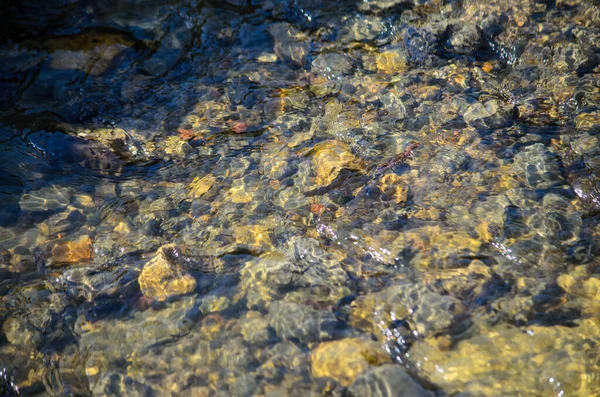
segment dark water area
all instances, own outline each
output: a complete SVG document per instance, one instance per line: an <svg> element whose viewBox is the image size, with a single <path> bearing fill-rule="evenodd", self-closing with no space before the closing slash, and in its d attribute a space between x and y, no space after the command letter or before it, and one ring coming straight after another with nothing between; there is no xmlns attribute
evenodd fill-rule
<svg viewBox="0 0 600 397"><path fill-rule="evenodd" d="M600 396L600 2L572 0L349 0L330 2L309 0L145 1L114 0L1 2L0 25L0 396L481 396Z"/></svg>

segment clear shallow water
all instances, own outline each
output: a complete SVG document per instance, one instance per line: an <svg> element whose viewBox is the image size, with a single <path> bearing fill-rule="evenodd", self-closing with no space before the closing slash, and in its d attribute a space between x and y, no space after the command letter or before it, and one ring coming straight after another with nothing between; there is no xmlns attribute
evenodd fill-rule
<svg viewBox="0 0 600 397"><path fill-rule="evenodd" d="M42 7L24 3L4 13L0 65L0 254L0 363L25 395L335 395L588 396L600 393L598 373L598 242L599 8L594 2L561 1L415 2L218 2L55 4Z"/></svg>

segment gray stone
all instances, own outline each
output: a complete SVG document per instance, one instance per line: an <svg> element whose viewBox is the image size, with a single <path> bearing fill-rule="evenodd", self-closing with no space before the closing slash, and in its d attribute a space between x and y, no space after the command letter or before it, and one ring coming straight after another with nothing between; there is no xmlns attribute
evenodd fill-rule
<svg viewBox="0 0 600 397"><path fill-rule="evenodd" d="M130 376L125 376L122 374L114 372L108 372L102 376L93 389L93 395L116 396L126 395L135 397L150 396L156 395L151 387L137 380Z"/></svg>
<svg viewBox="0 0 600 397"><path fill-rule="evenodd" d="M409 60L413 63L419 65L431 65L435 57L434 53L437 42L436 36L431 32L422 28L409 27L404 33L403 38L403 43L409 55Z"/></svg>
<svg viewBox="0 0 600 397"><path fill-rule="evenodd" d="M92 301L99 296L106 297L118 297L122 298L134 292L132 285L135 285L140 271L138 268L121 264L108 269L95 265L73 267L67 269L57 278L57 282L66 288L67 293L73 298L81 298Z"/></svg>
<svg viewBox="0 0 600 397"><path fill-rule="evenodd" d="M312 63L312 71L323 75L330 78L338 77L344 74L349 74L352 70L352 64L346 56L340 53L329 52L320 54Z"/></svg>
<svg viewBox="0 0 600 397"><path fill-rule="evenodd" d="M367 1L363 1L359 2L358 9L363 12L367 11L370 12L378 13L400 5L404 5L408 7L422 7L426 9L436 8L439 4L439 0L371 0Z"/></svg>
<svg viewBox="0 0 600 397"><path fill-rule="evenodd" d="M395 90L391 90L384 93L380 98L385 108L385 110L393 114L400 119L407 116L407 107L400 94L400 93Z"/></svg>
<svg viewBox="0 0 600 397"><path fill-rule="evenodd" d="M219 364L224 368L235 370L235 369L244 370L249 366L255 364L256 360L244 343L242 338L236 338L225 344L219 353L218 360Z"/></svg>
<svg viewBox="0 0 600 397"><path fill-rule="evenodd" d="M482 38L475 24L465 24L465 25L454 27L454 31L448 41L448 43L454 52L464 54L470 53L477 50Z"/></svg>
<svg viewBox="0 0 600 397"><path fill-rule="evenodd" d="M464 112L463 117L464 121L472 126L474 122L478 120L484 119L492 115L488 109L480 102L476 102L476 103L472 105Z"/></svg>
<svg viewBox="0 0 600 397"><path fill-rule="evenodd" d="M425 337L434 333L443 331L452 326L458 316L466 313L466 307L457 299L450 295L443 295L430 289L426 286L409 284L403 284L390 287L373 295L366 295L363 299L365 305L374 304L367 309L378 315L373 317L374 322L379 321L379 316L390 315L394 318L399 319L405 318L412 330L417 331L417 335ZM380 324L374 324L377 328Z"/></svg>
<svg viewBox="0 0 600 397"><path fill-rule="evenodd" d="M322 341L335 339L349 335L350 331L345 324L337 320L331 312L316 310L308 306L299 304L281 301L276 301L271 304L269 309L270 321L269 323L279 337L285 340L297 340L302 343Z"/></svg>
<svg viewBox="0 0 600 397"><path fill-rule="evenodd" d="M37 190L32 190L27 192L22 195L19 204L23 211L37 212L60 211L65 209L69 204L73 189L71 188L63 188L56 186L50 187L43 187Z"/></svg>
<svg viewBox="0 0 600 397"><path fill-rule="evenodd" d="M288 23L277 23L270 26L269 31L273 37L274 43L274 51L281 60L293 66L303 68L306 66L308 53L309 53L311 46L309 42L303 41L298 38L299 32Z"/></svg>
<svg viewBox="0 0 600 397"><path fill-rule="evenodd" d="M107 147L98 142L84 139L59 132L49 134L44 131L39 133L31 134L28 138L36 147L50 157L51 161L61 165L65 163L70 164L78 164L86 168L96 170L106 170L115 171L120 169L121 163L117 156Z"/></svg>
<svg viewBox="0 0 600 397"><path fill-rule="evenodd" d="M192 37L191 31L186 24L179 22L179 26L172 26L172 30L163 37L157 50L141 67L153 76L162 76L171 70L179 61L184 54L187 47Z"/></svg>
<svg viewBox="0 0 600 397"><path fill-rule="evenodd" d="M272 337L272 331L269 327L267 320L261 317L262 318L247 319L241 322L241 332L246 342L259 345L266 344Z"/></svg>
<svg viewBox="0 0 600 397"><path fill-rule="evenodd" d="M463 151L456 148L447 147L440 150L431 161L431 171L442 178L450 176L464 169L468 163L470 157Z"/></svg>
<svg viewBox="0 0 600 397"><path fill-rule="evenodd" d="M375 16L371 16L357 15L349 20L345 26L338 31L337 40L345 44L353 42L370 41L385 33L387 29L381 19Z"/></svg>
<svg viewBox="0 0 600 397"><path fill-rule="evenodd" d="M547 150L544 145L539 142L520 151L514 158L513 169L518 177L525 182L530 187L534 189L546 189L561 183L563 179L560 168L558 157Z"/></svg>
<svg viewBox="0 0 600 397"><path fill-rule="evenodd" d="M414 380L401 368L397 366L389 364L371 369L357 378L353 384L347 390L345 396L348 397L434 397L433 393L426 390Z"/></svg>
<svg viewBox="0 0 600 397"><path fill-rule="evenodd" d="M24 315L16 315L6 320L3 325L2 329L7 340L12 344L18 346L38 349L43 344L43 337L42 330L37 327Z"/></svg>
<svg viewBox="0 0 600 397"><path fill-rule="evenodd" d="M247 262L241 272L241 279L240 288L245 291L249 307L256 305L262 307L268 304L263 300L268 296L277 296L281 290L303 290L309 293L304 295L309 299L324 299L331 300L345 295L350 292L351 284L347 274L338 262L331 258L328 253L321 248L316 240L298 237L291 240L284 252L274 251L265 254L254 260Z"/></svg>
<svg viewBox="0 0 600 397"><path fill-rule="evenodd" d="M597 150L599 146L599 140L597 136L587 134L580 137L575 141L570 144L574 152L579 155L583 155L593 151Z"/></svg>

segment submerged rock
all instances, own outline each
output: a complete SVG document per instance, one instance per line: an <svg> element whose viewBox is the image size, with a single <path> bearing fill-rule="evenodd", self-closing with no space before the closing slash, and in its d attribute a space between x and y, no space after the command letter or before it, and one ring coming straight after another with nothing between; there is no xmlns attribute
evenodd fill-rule
<svg viewBox="0 0 600 397"><path fill-rule="evenodd" d="M307 59L311 46L309 42L304 40L301 33L288 23L280 22L282 23L276 23L270 26L269 29L274 41L274 51L280 59L296 67L304 68L307 63Z"/></svg>
<svg viewBox="0 0 600 397"><path fill-rule="evenodd" d="M141 290L145 297L160 301L164 301L168 298L189 293L195 289L196 285L196 280L183 269L183 267L174 260L173 255L177 255L175 244L171 244L160 247L154 257L146 263L139 277L139 283Z"/></svg>
<svg viewBox="0 0 600 397"><path fill-rule="evenodd" d="M407 372L397 365L391 365L387 364L369 370L365 373L359 376L347 390L347 397L363 397L367 396L372 397L433 397L434 394L426 390L407 374Z"/></svg>
<svg viewBox="0 0 600 397"><path fill-rule="evenodd" d="M443 180L456 174L463 170L468 165L469 157L464 151L457 147L446 147L439 150L431 161L430 165L432 173L436 175L439 179Z"/></svg>
<svg viewBox="0 0 600 397"><path fill-rule="evenodd" d="M430 66L436 58L435 53L437 49L436 46L438 45L437 38L431 31L423 28L410 27L403 33L403 43L409 55L409 60L413 63L419 65L425 65Z"/></svg>
<svg viewBox="0 0 600 397"><path fill-rule="evenodd" d="M305 305L292 303L283 301L275 301L270 306L269 312L270 318L269 324L275 331L279 337L285 340L297 340L302 343L325 341L347 336L351 333L348 327L342 322L337 320L333 314L329 311L317 310Z"/></svg>
<svg viewBox="0 0 600 397"><path fill-rule="evenodd" d="M95 7L93 2L70 2L73 13L47 7L57 18L46 30L30 26L1 47L0 102L11 105L2 110L0 199L0 355L36 364L10 363L31 394L90 394L260 396L290 395L391 396L470 395L599 395L597 316L600 305L598 202L599 134L598 48L600 15L594 2L578 0L381 0L330 2L291 0L175 1L165 5L127 1L133 7ZM185 242L191 258L183 258L172 241ZM48 34L41 41L27 29ZM410 156L415 141L423 145Z"/></svg>
<svg viewBox="0 0 600 397"><path fill-rule="evenodd" d="M91 260L93 258L92 247L92 241L90 237L86 235L84 235L74 240L62 242L55 245L52 250L52 256L55 262L55 263L72 264Z"/></svg>
<svg viewBox="0 0 600 397"><path fill-rule="evenodd" d="M559 158L547 150L544 145L540 143L536 143L516 155L514 159L513 168L518 178L526 183L530 187L534 189L546 189L563 183L563 178L560 169Z"/></svg>
<svg viewBox="0 0 600 397"><path fill-rule="evenodd" d="M187 47L192 38L192 32L189 25L182 20L175 20L178 22L171 22L171 30L161 39L159 48L155 51L150 59L146 60L141 67L150 74L156 76L160 76L165 74L176 65L184 54Z"/></svg>
<svg viewBox="0 0 600 397"><path fill-rule="evenodd" d="M352 71L352 64L348 57L341 53L328 52L320 54L318 57L316 57L312 63L312 71L329 78L336 78L349 73Z"/></svg>
<svg viewBox="0 0 600 397"><path fill-rule="evenodd" d="M102 376L93 389L93 393L96 395L103 395L120 394L120 391L125 392L131 396L138 397L154 395L153 389L148 385L137 380L131 376L127 376L115 371L111 371L107 373L101 375Z"/></svg>
<svg viewBox="0 0 600 397"><path fill-rule="evenodd" d="M477 50L482 44L482 38L479 30L475 24L466 24L461 26L451 26L452 33L447 43L451 50L460 54L468 54Z"/></svg>
<svg viewBox="0 0 600 397"><path fill-rule="evenodd" d="M42 345L43 339L43 334L41 329L29 319L25 316L22 315L18 316L14 316L6 320L3 325L3 331L6 338L11 344L25 348L32 348L37 349Z"/></svg>
<svg viewBox="0 0 600 397"><path fill-rule="evenodd" d="M375 16L367 16L359 14L347 21L345 26L341 28L337 35L337 39L342 43L347 44L352 42L369 41L376 39L378 36L382 35L386 32L387 28L382 19Z"/></svg>
<svg viewBox="0 0 600 397"><path fill-rule="evenodd" d="M600 391L600 387L595 380L600 371L588 358L598 356L598 325L595 319L580 321L579 326L571 328L560 326L547 327L541 326L531 326L524 329L501 325L497 327L482 330L479 334L458 343L456 347L449 351L439 349L434 338L417 342L411 351L411 357L420 362L420 374L450 394L461 392L479 396L494 396L501 390L508 395L524 394L533 395L550 395L554 394L577 395L597 395ZM580 376L583 372L592 376Z"/></svg>
<svg viewBox="0 0 600 397"><path fill-rule="evenodd" d="M191 197L196 199L199 198L209 191L216 181L216 177L210 174L209 174L201 178L196 176L190 185L189 184L190 193L189 193Z"/></svg>
<svg viewBox="0 0 600 397"><path fill-rule="evenodd" d="M19 203L21 210L31 212L47 212L62 211L66 209L70 202L71 197L73 194L73 188L62 188L53 186L51 187L43 187L39 189L26 192L21 197Z"/></svg>
<svg viewBox="0 0 600 397"><path fill-rule="evenodd" d="M425 286L404 284L390 287L378 293L366 295L360 298L353 304L355 308L352 315L353 320L357 325L366 320L370 325L370 331L376 332L400 319L406 319L416 334L423 336L446 331L456 322L461 321L466 313L466 307L457 299L449 295L442 295L431 290Z"/></svg>
<svg viewBox="0 0 600 397"><path fill-rule="evenodd" d="M407 69L407 53L403 46L397 45L384 47L381 52L377 54L375 58L377 70L387 74L391 74L391 75L403 72Z"/></svg>
<svg viewBox="0 0 600 397"><path fill-rule="evenodd" d="M78 164L86 168L94 170L116 171L120 169L122 164L118 157L107 147L100 143L92 140L87 140L59 132L50 133L42 132L31 134L28 138L35 148L43 152L53 163L64 164Z"/></svg>
<svg viewBox="0 0 600 397"><path fill-rule="evenodd" d="M273 247L269 235L270 234L269 225L246 225L238 227L232 232L236 243L253 251L264 251Z"/></svg>
<svg viewBox="0 0 600 397"><path fill-rule="evenodd" d="M311 368L313 377L320 378L325 377L332 378L337 381L343 386L348 386L352 384L357 377L372 367L387 363L391 361L390 357L382 348L379 344L370 340L365 340L357 338L347 338L342 340L322 343L313 350L311 356Z"/></svg>
<svg viewBox="0 0 600 397"><path fill-rule="evenodd" d="M358 159L351 153L350 148L346 143L336 140L329 140L314 145L314 154L312 160L316 176L316 184L323 186L327 186L337 177L343 168L357 169L359 165Z"/></svg>
<svg viewBox="0 0 600 397"><path fill-rule="evenodd" d="M319 247L319 243L313 239L296 238L292 240L286 250L282 252L276 250L265 253L258 258L248 262L241 271L241 277L239 297L245 297L249 306L257 305L264 308L283 291L294 291L298 295L297 299L334 302L350 292L351 283L346 272L341 268L340 263Z"/></svg>

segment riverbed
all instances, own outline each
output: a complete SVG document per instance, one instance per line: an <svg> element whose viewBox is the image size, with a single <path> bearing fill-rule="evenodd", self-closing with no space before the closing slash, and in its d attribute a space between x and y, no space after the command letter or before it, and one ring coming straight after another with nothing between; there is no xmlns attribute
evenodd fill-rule
<svg viewBox="0 0 600 397"><path fill-rule="evenodd" d="M20 2L3 12L0 51L0 363L23 396L600 396L600 6L597 1L471 0L376 0L327 2L310 0L145 1L103 0L95 2Z"/></svg>

